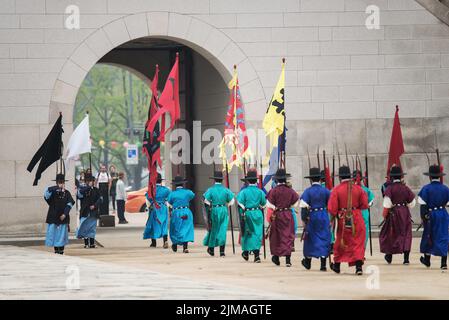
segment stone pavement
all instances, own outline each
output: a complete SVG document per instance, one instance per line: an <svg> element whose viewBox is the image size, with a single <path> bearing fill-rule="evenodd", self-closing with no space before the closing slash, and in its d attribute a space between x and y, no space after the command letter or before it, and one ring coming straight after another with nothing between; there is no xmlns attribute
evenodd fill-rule
<svg viewBox="0 0 449 320"><path fill-rule="evenodd" d="M253 290L208 282L191 280L186 277L165 274L132 267L102 262L91 259L67 256L60 256L52 253L10 246L0 246L0 261L2 261L2 267L0 271L0 299L188 299L285 299L289 297L273 293ZM79 273L79 287L77 284L76 277Z"/></svg>

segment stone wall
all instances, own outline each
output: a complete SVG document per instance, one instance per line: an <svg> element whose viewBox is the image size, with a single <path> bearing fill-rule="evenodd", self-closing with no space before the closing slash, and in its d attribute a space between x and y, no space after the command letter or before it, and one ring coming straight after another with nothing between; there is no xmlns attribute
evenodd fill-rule
<svg viewBox="0 0 449 320"><path fill-rule="evenodd" d="M330 153L336 135L342 152L345 142L351 152L363 153L367 144L371 168L371 183L376 189L382 181L386 163L385 159L395 105L399 103L406 146L404 165L409 174L407 180L415 190L426 180L420 175L427 165L423 151L434 150L434 128L444 163L448 168L447 121L449 114L449 28L413 0L227 0L173 0L167 1L145 0L0 0L0 166L0 173L5 182L0 188L0 232L42 229L45 212L41 192L54 173L50 172L42 180L39 187L31 187L32 175L24 171L29 159L45 138L59 111L63 112L67 138L71 131L73 106L78 89L90 68L109 51L127 41L145 36L168 38L189 45L210 62L226 82L231 77L233 64L238 65L242 91L249 121L258 127L279 75L280 59L286 56L286 108L289 125L288 165L294 176L295 187L301 191L305 186L301 177L305 171L304 149L307 144L314 151L318 143ZM65 9L70 4L78 5L81 12L81 30L64 29ZM380 8L380 30L366 30L366 7L372 3Z"/></svg>

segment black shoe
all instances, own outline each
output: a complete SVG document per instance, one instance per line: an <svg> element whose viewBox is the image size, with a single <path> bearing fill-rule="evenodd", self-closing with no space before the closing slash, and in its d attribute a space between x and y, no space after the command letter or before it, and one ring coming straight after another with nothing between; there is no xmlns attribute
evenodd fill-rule
<svg viewBox="0 0 449 320"><path fill-rule="evenodd" d="M242 254L241 254L244 260L247 261L249 260L249 255L248 251L243 251Z"/></svg>
<svg viewBox="0 0 449 320"><path fill-rule="evenodd" d="M443 256L442 258L441 256L441 269L443 270L447 270L447 256Z"/></svg>
<svg viewBox="0 0 449 320"><path fill-rule="evenodd" d="M150 247L156 247L156 239L151 239L151 243Z"/></svg>
<svg viewBox="0 0 449 320"><path fill-rule="evenodd" d="M59 254L59 247L54 247L54 252L55 254Z"/></svg>
<svg viewBox="0 0 449 320"><path fill-rule="evenodd" d="M324 257L325 258L321 257L320 260L321 264L320 269L320 271L327 271L326 262L327 259Z"/></svg>
<svg viewBox="0 0 449 320"><path fill-rule="evenodd" d="M286 265L287 267L291 267L292 265L291 260L291 256L286 256Z"/></svg>
<svg viewBox="0 0 449 320"><path fill-rule="evenodd" d="M384 258L388 264L391 264L392 260L392 254L385 254Z"/></svg>
<svg viewBox="0 0 449 320"><path fill-rule="evenodd" d="M254 250L254 254L255 258L254 256L254 261L255 263L259 263L261 262L259 250Z"/></svg>
<svg viewBox="0 0 449 320"><path fill-rule="evenodd" d="M425 255L420 257L420 262L428 268L431 266L430 257L430 255Z"/></svg>
<svg viewBox="0 0 449 320"><path fill-rule="evenodd" d="M171 249L172 247L173 252L177 252L177 245L176 244L172 244Z"/></svg>
<svg viewBox="0 0 449 320"><path fill-rule="evenodd" d="M411 252L408 251L404 252L404 258L403 263L404 265L408 265L410 264L409 257L410 253Z"/></svg>
<svg viewBox="0 0 449 320"><path fill-rule="evenodd" d="M95 241L95 239L93 238L89 238L89 248L96 248Z"/></svg>
<svg viewBox="0 0 449 320"><path fill-rule="evenodd" d="M214 256L214 248L208 247L207 249L207 253L211 256Z"/></svg>
<svg viewBox="0 0 449 320"><path fill-rule="evenodd" d="M333 271L338 274L340 273L340 263L333 263L331 268L332 270Z"/></svg>
<svg viewBox="0 0 449 320"><path fill-rule="evenodd" d="M183 245L183 253L189 253L188 246L187 242L186 244L185 242Z"/></svg>
<svg viewBox="0 0 449 320"><path fill-rule="evenodd" d="M356 275L363 275L363 271L362 267L363 265L363 261L361 260L357 261L356 262Z"/></svg>
<svg viewBox="0 0 449 320"><path fill-rule="evenodd" d="M301 264L306 268L304 269L310 270L311 268L311 258L306 258L306 257L302 259Z"/></svg>
<svg viewBox="0 0 449 320"><path fill-rule="evenodd" d="M88 238L84 238L84 248L88 248L89 246L89 242Z"/></svg>
<svg viewBox="0 0 449 320"><path fill-rule="evenodd" d="M60 247L59 248L58 254L59 253L61 255L65 254L64 253L64 246Z"/></svg>
<svg viewBox="0 0 449 320"><path fill-rule="evenodd" d="M274 256L276 255L272 256L272 261L275 265L280 266L280 263L279 256Z"/></svg>
<svg viewBox="0 0 449 320"><path fill-rule="evenodd" d="M220 257L225 257L225 246L220 246Z"/></svg>

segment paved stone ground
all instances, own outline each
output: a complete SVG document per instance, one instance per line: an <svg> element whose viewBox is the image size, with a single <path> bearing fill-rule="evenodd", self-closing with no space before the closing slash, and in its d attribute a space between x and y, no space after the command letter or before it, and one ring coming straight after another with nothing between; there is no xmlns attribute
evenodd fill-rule
<svg viewBox="0 0 449 320"><path fill-rule="evenodd" d="M227 256L223 258L208 256L202 243L204 229L195 229L195 244L191 245L189 254L175 253L168 249L163 249L159 240L157 248L149 248L149 242L141 240L146 215L127 215L130 224L112 228L98 228L97 240L105 247L93 249L84 249L81 243L68 245L65 257L55 256L47 247L37 246L26 249L0 246L0 258L2 262L0 273L0 298L105 298L156 298L181 299L190 298L275 299L279 298L312 299L449 299L449 272L439 270L440 259L433 257L431 269L427 269L419 263L419 238L414 238L410 266L402 266L402 257L395 256L392 265L387 265L379 251L377 238L373 238L374 252L372 257L368 255L365 267L365 275L358 277L354 275L354 269L342 265L342 274L337 275L329 271L325 273L319 271L319 260L313 260L312 270L306 271L300 264L302 253L302 244L298 238L295 244L297 249L293 256L293 267L276 266L271 263L268 248L267 259L258 264L244 261L240 256L240 247L236 246L236 254L232 255L231 238L228 232ZM65 268L71 264L81 266L81 290L75 292L65 291ZM52 273L58 275L50 284L46 284ZM379 289L372 285L378 279ZM376 271L375 276L370 270Z"/></svg>
<svg viewBox="0 0 449 320"><path fill-rule="evenodd" d="M118 264L102 262L92 259L67 256L61 256L51 253L11 246L0 246L0 261L2 261L0 273L0 299L187 299L285 299L289 297L273 293L254 290L209 282L192 280L186 277L155 272L139 268ZM79 272L79 287L71 280Z"/></svg>

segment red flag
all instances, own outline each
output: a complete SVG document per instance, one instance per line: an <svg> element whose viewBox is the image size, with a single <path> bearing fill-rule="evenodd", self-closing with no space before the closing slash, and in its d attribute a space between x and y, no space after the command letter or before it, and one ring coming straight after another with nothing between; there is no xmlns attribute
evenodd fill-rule
<svg viewBox="0 0 449 320"><path fill-rule="evenodd" d="M388 164L387 171L387 176L389 180L390 168L394 165L401 166L400 159L401 155L405 152L400 124L399 117L399 107L396 105L396 109L394 121L391 138L389 152Z"/></svg>
<svg viewBox="0 0 449 320"><path fill-rule="evenodd" d="M179 90L179 54L177 53L176 59L172 69L165 84L164 89L158 101L160 108L156 113L151 119L147 127L148 132L153 132L155 126L161 116L168 112L171 116L171 120L170 127L163 133L161 129L161 134L158 141L163 141L167 132L173 128L176 122L180 117Z"/></svg>
<svg viewBox="0 0 449 320"><path fill-rule="evenodd" d="M332 190L333 189L333 185L331 177L330 170L328 165L326 165L325 168L325 186L328 190Z"/></svg>
<svg viewBox="0 0 449 320"><path fill-rule="evenodd" d="M148 160L149 179L148 182L148 196L153 202L158 209L159 206L155 200L156 192L157 170L157 165L162 166L162 163L160 155L160 142L158 139L160 135L160 131L159 122L156 121L155 125L152 131L145 130L143 142L143 153L147 156ZM157 91L159 67L156 65L155 75L152 81L151 87L152 95L150 106L148 113L148 118L146 124L146 129L150 122L155 116L159 110L158 105L158 95Z"/></svg>

